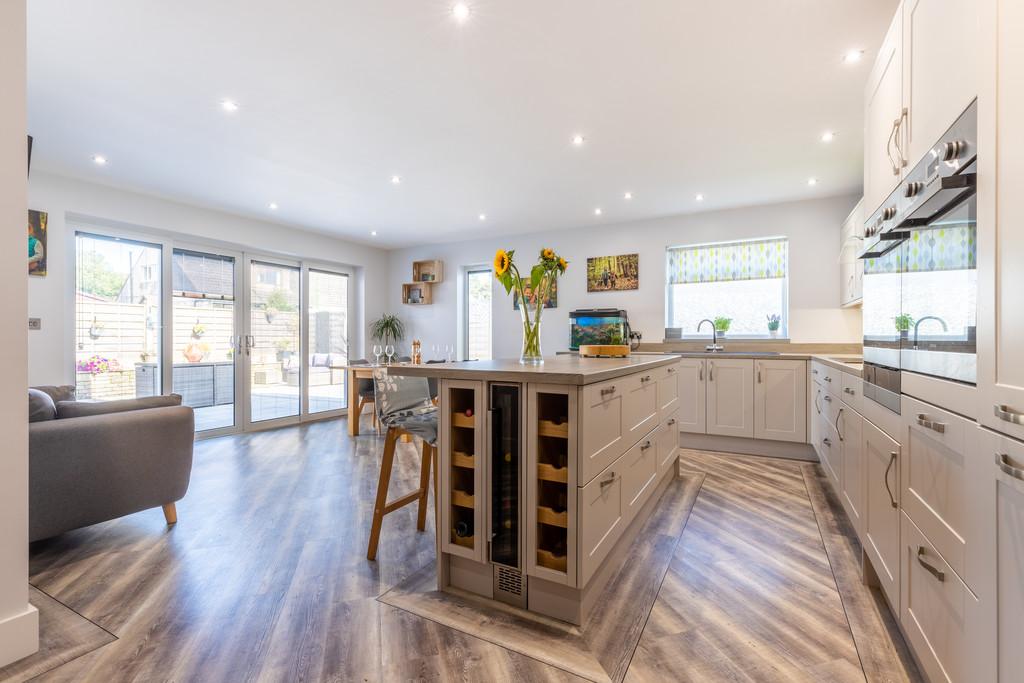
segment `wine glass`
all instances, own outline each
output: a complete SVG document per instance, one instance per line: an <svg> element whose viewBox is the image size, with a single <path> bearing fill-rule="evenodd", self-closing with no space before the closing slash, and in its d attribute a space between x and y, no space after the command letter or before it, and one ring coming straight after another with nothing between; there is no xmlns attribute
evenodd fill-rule
<svg viewBox="0 0 1024 683"><path fill-rule="evenodd" d="M375 356L376 361L375 362L376 365L380 365L380 357L382 353L382 347L379 343L373 346L373 352Z"/></svg>
<svg viewBox="0 0 1024 683"><path fill-rule="evenodd" d="M453 354L454 350L453 345L449 344L446 344L445 347L447 362L452 362L453 358Z"/></svg>
<svg viewBox="0 0 1024 683"><path fill-rule="evenodd" d="M395 349L392 344L388 344L385 348L385 353L387 357L387 364L391 366L392 360L393 355L394 357Z"/></svg>
<svg viewBox="0 0 1024 683"><path fill-rule="evenodd" d="M435 360L439 359L439 345L435 343L431 345L431 360Z"/></svg>

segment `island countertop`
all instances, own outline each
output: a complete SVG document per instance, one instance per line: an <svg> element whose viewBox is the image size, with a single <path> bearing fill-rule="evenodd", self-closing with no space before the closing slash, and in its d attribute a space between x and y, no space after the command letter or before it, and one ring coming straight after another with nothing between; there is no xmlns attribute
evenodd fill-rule
<svg viewBox="0 0 1024 683"><path fill-rule="evenodd" d="M587 385L674 363L680 359L677 355L639 355L622 358L583 358L572 355L560 355L545 358L542 365L523 365L516 359L504 359L411 365L405 365L391 368L396 374L432 378L542 383L574 385Z"/></svg>

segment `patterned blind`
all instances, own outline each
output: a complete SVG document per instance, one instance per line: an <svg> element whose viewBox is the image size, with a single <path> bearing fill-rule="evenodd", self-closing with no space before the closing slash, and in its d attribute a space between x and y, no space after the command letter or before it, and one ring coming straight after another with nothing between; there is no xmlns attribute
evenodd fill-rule
<svg viewBox="0 0 1024 683"><path fill-rule="evenodd" d="M172 256L172 288L175 294L189 293L230 300L234 299L234 258L175 249Z"/></svg>
<svg viewBox="0 0 1024 683"><path fill-rule="evenodd" d="M785 237L772 239L671 248L667 250L668 284L679 284L786 278L788 268L788 241Z"/></svg>
<svg viewBox="0 0 1024 683"><path fill-rule="evenodd" d="M872 274L902 272L931 272L976 269L977 259L977 249L976 228L973 223L962 222L937 228L913 231L907 241L883 257L865 260L865 274Z"/></svg>

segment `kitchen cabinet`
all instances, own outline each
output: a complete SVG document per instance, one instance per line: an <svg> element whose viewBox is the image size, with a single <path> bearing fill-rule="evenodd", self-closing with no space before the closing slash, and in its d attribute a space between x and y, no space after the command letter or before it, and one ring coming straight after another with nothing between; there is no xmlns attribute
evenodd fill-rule
<svg viewBox="0 0 1024 683"><path fill-rule="evenodd" d="M627 511L624 505L623 484L623 474L617 460L585 486L580 489L578 498L579 512L579 574L578 585L581 587L586 585L620 538L625 528ZM629 454L624 454L622 458L627 458Z"/></svg>
<svg viewBox="0 0 1024 683"><path fill-rule="evenodd" d="M621 383L624 388L625 396L622 409L623 431L627 444L633 444L644 435L648 433L657 426L659 410L656 374L658 370L651 371L626 377Z"/></svg>
<svg viewBox="0 0 1024 683"><path fill-rule="evenodd" d="M767 361L755 360L754 409L754 437L760 439L807 443L807 362L800 360L775 360Z"/></svg>
<svg viewBox="0 0 1024 683"><path fill-rule="evenodd" d="M979 94L980 49L950 50L950 37L952 32L958 45L977 46L981 39L979 0L903 0L903 105L907 110L906 118L899 131L906 158L912 166L923 158L939 138Z"/></svg>
<svg viewBox="0 0 1024 683"><path fill-rule="evenodd" d="M624 400L627 393L626 377L585 386L580 392L579 418L581 427L580 432L578 461L580 485L585 484L622 454L627 446L624 430Z"/></svg>
<svg viewBox="0 0 1024 683"><path fill-rule="evenodd" d="M836 430L841 446L841 484L840 501L852 525L859 536L863 535L863 516L865 481L864 449L863 438L864 420L862 416L849 406L842 406L837 416Z"/></svg>
<svg viewBox="0 0 1024 683"><path fill-rule="evenodd" d="M679 394L678 365L671 365L666 367L658 369L655 373L657 405L657 419L661 423L679 407Z"/></svg>
<svg viewBox="0 0 1024 683"><path fill-rule="evenodd" d="M851 306L859 304L863 297L863 261L857 258L862 247L864 223L863 199L856 205L842 225L840 232L840 306Z"/></svg>
<svg viewBox="0 0 1024 683"><path fill-rule="evenodd" d="M679 411L677 416L679 431L684 432L703 434L707 433L706 407L707 403L706 383L706 360L702 358L691 358L683 357L677 367L678 383Z"/></svg>
<svg viewBox="0 0 1024 683"><path fill-rule="evenodd" d="M707 360L707 433L716 435L754 438L754 363L753 359L714 358Z"/></svg>
<svg viewBox="0 0 1024 683"><path fill-rule="evenodd" d="M1024 64L1024 4L1016 0L999 0L998 5L997 47L998 73L994 83L997 105L994 113L985 107L985 100L979 101L979 146L987 145L995 153L979 154L979 178L995 177L996 183L978 183L978 274L979 278L978 385L982 400L979 423L1019 439L1024 439L1024 311L1020 298L1024 288L1024 196L1024 154Z"/></svg>
<svg viewBox="0 0 1024 683"><path fill-rule="evenodd" d="M1000 683L1017 682L1024 671L1024 650L1019 639L1024 630L1024 579L1021 574L1024 563L1024 443L980 429L983 433L984 447L979 449L980 454L991 460L988 469L995 508L993 517L995 537L991 545L994 578L997 594L994 599L999 609L991 610L993 622L997 627L997 653L998 679Z"/></svg>
<svg viewBox="0 0 1024 683"><path fill-rule="evenodd" d="M441 387L443 405L450 408L440 412L440 425L439 442L442 455L440 460L449 466L440 468L441 551L483 563L486 544L484 537L486 511L485 476L485 426L482 416L486 415L485 406L484 382L475 381L445 380Z"/></svg>
<svg viewBox="0 0 1024 683"><path fill-rule="evenodd" d="M903 65L902 54L903 6L901 2L879 49L874 65L868 77L865 93L864 166L864 211L867 216L877 209L900 181L905 168L904 160L899 149L898 129L903 118Z"/></svg>
<svg viewBox="0 0 1024 683"><path fill-rule="evenodd" d="M862 543L883 591L894 612L899 611L900 577L900 552L899 468L900 445L869 421L863 423L863 451L866 485L864 511L864 532Z"/></svg>

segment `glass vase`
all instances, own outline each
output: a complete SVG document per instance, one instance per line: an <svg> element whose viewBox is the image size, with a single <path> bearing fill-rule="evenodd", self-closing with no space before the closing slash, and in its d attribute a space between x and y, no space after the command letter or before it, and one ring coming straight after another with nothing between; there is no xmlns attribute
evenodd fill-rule
<svg viewBox="0 0 1024 683"><path fill-rule="evenodd" d="M541 316L543 309L543 302L539 301L532 312L525 297L520 297L520 304L519 309L521 316L523 328L523 336L520 363L526 365L539 365L543 363L540 338L541 328ZM539 291L546 291L543 287Z"/></svg>

